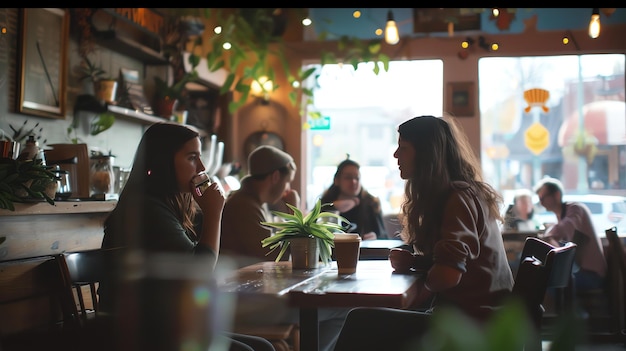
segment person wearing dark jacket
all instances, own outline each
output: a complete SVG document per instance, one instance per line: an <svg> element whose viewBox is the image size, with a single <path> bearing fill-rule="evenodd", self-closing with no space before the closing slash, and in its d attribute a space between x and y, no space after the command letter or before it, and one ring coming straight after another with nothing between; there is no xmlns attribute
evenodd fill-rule
<svg viewBox="0 0 626 351"><path fill-rule="evenodd" d="M363 240L386 239L387 235L382 216L381 204L379 199L364 189L361 183L360 164L348 158L338 165L334 176L333 183L324 193L321 198L322 204L330 204L323 207L323 211L338 211L340 215L350 221L351 225L346 226L345 230L349 232L359 233Z"/></svg>
<svg viewBox="0 0 626 351"><path fill-rule="evenodd" d="M205 265L199 268L207 272L201 276L211 279L220 247L221 218L225 200L223 189L218 182L211 183L202 193L195 188L191 178L206 169L201 160L201 143L198 133L182 125L170 123L158 123L149 127L143 135L136 152L131 172L115 208L105 220L102 248L122 248L126 262L115 262L111 270L125 273L133 267L127 261L131 253L139 252L155 258L160 254L199 255L197 262ZM155 321L144 316L133 314L136 303L140 303L139 309L151 313L160 308L159 304L170 306L173 301L155 301L155 305L144 307L145 300L158 300L152 296L125 294L124 285L126 277L119 273L110 279L102 279L98 290L100 311L118 316L117 321L123 324L134 317L143 318L143 328ZM262 338L225 332L218 335L226 337L229 350L275 350L269 341ZM195 217L198 210L202 213L202 221L196 233ZM161 264L161 270L156 275L164 274L166 264ZM184 277L186 272L177 272L179 277ZM140 299L134 302L127 301L134 298ZM178 330L171 333L185 334ZM180 304L184 301L175 301Z"/></svg>

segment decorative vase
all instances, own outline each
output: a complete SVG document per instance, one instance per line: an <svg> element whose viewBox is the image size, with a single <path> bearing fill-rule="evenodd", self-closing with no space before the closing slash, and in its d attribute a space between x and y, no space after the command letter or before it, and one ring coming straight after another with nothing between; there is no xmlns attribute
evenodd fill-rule
<svg viewBox="0 0 626 351"><path fill-rule="evenodd" d="M319 258L320 252L317 239L305 237L298 237L294 238L288 239L290 243L289 247L291 252L292 269L313 269L319 267Z"/></svg>

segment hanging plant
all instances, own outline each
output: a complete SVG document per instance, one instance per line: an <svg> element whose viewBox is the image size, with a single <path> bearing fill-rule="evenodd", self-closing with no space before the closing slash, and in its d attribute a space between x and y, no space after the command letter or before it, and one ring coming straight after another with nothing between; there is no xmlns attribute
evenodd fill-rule
<svg viewBox="0 0 626 351"><path fill-rule="evenodd" d="M312 105L313 91L305 87L303 82L315 73L315 68L305 70L299 69L293 74L285 57L285 44L282 36L288 25L286 9L276 8L214 9L204 9L205 18L214 20L222 30L209 38L210 51L206 56L208 69L212 72L223 68L227 70L228 74L220 91L223 94L233 90L240 95L229 104L229 112L233 113L245 104L250 94L251 84L264 76L276 83L275 67L277 61L281 67L292 90L287 94L290 101L296 108L304 98L303 106ZM338 55L322 51L321 58L322 64L344 62L351 64L357 69L359 62L383 62L383 70L388 71L390 58L381 52L382 39L366 41L353 37L343 36L338 41ZM317 40L324 41L328 33L322 33ZM373 69L377 75L381 69L377 63ZM319 113L309 112L310 117L317 118ZM274 84L271 93L281 87ZM299 11L306 11L306 9L288 9Z"/></svg>
<svg viewBox="0 0 626 351"><path fill-rule="evenodd" d="M77 135L77 130L80 124L80 120L79 111L88 111L96 114L90 122L90 130L89 134L93 136L97 135L109 129L115 123L115 115L107 110L106 105L102 105L100 101L92 95L86 94L78 96L75 103L74 108L73 118L71 123L66 130L68 137L73 144L77 144L82 141Z"/></svg>

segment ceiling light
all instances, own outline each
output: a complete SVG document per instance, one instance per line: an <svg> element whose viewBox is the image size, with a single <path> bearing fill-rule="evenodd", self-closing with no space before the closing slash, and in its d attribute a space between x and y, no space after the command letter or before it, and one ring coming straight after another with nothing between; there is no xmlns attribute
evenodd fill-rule
<svg viewBox="0 0 626 351"><path fill-rule="evenodd" d="M266 100L270 99L269 98L269 93L273 92L273 82L266 76L261 76L259 79L255 80L251 83L251 93L255 96L262 97Z"/></svg>
<svg viewBox="0 0 626 351"><path fill-rule="evenodd" d="M599 8L593 8L592 14L591 17L589 24L589 36L594 39L599 37L601 27L600 22Z"/></svg>
<svg viewBox="0 0 626 351"><path fill-rule="evenodd" d="M387 44L393 45L397 44L399 41L399 36L398 29L391 10L389 10L388 13L386 26L385 31L385 40Z"/></svg>

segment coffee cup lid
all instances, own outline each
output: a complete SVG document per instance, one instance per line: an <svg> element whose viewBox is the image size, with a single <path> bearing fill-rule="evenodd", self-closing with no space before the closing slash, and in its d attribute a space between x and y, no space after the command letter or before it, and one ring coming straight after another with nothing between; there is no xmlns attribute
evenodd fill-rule
<svg viewBox="0 0 626 351"><path fill-rule="evenodd" d="M347 240L353 241L351 240L356 240L360 241L361 239L360 235L357 233L335 233L334 236L335 236L334 239L337 240L343 241L344 240L349 241Z"/></svg>

